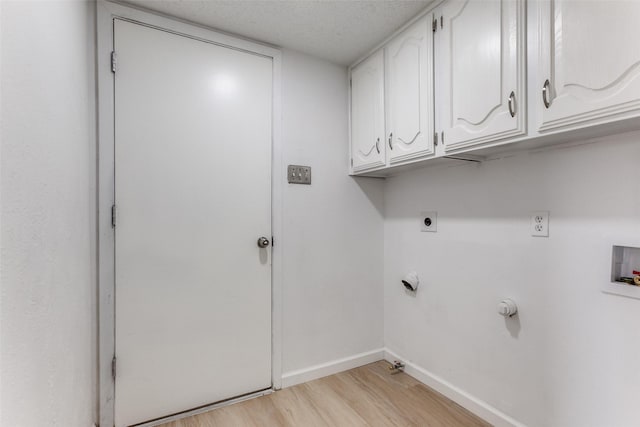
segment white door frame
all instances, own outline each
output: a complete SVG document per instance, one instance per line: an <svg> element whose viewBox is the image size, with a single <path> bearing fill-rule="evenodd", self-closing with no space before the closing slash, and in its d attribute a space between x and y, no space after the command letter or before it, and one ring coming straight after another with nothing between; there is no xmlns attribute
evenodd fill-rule
<svg viewBox="0 0 640 427"><path fill-rule="evenodd" d="M98 145L97 174L98 188L97 203L98 327L98 386L99 426L110 427L114 425L115 409L114 402L115 382L112 376L112 362L115 352L115 235L111 223L111 208L114 203L115 182L114 178L114 75L111 70L111 56L114 40L113 20L117 18L195 39L272 58L273 62L272 155L272 233L277 242L272 247L272 388L281 389L282 366L281 301L282 267L282 247L277 237L282 235L282 183L281 99L281 50L271 46L214 31L205 27L128 6L101 0L97 0L97 54L96 63L97 71Z"/></svg>

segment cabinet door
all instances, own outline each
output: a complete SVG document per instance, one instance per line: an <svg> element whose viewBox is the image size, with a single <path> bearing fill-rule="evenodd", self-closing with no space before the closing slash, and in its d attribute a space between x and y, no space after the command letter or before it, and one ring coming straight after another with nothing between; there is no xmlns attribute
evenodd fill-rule
<svg viewBox="0 0 640 427"><path fill-rule="evenodd" d="M388 108L388 135L389 159L392 164L402 161L434 154L433 133L434 108L433 91L433 34L431 28L431 16L419 20L389 43L386 49L387 58Z"/></svg>
<svg viewBox="0 0 640 427"><path fill-rule="evenodd" d="M441 123L446 150L451 151L523 135L526 131L525 70L525 47L524 0L491 0L473 1L450 0L442 7L436 35L436 42L438 47L436 65L442 67L443 107Z"/></svg>
<svg viewBox="0 0 640 427"><path fill-rule="evenodd" d="M384 55L382 49L354 68L351 73L351 146L352 168L355 172L385 165L384 122Z"/></svg>
<svg viewBox="0 0 640 427"><path fill-rule="evenodd" d="M539 17L540 43L539 68L539 92L535 93L541 113L540 131L563 128L568 129L640 115L640 1L590 1L546 0L540 2Z"/></svg>

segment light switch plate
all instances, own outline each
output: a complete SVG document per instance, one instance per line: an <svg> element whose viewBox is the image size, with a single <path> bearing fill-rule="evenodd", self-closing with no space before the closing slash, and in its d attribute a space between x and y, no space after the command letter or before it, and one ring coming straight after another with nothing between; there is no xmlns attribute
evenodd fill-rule
<svg viewBox="0 0 640 427"><path fill-rule="evenodd" d="M311 185L311 166L289 165L287 172L288 179L288 183L293 184L300 184Z"/></svg>
<svg viewBox="0 0 640 427"><path fill-rule="evenodd" d="M421 232L437 232L437 212L433 211L428 212L421 212L421 218L420 216L421 226Z"/></svg>

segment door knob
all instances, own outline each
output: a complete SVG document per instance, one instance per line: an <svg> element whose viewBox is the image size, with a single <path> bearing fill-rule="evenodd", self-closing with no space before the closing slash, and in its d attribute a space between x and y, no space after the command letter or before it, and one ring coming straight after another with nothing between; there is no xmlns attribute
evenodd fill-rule
<svg viewBox="0 0 640 427"><path fill-rule="evenodd" d="M257 243L258 247L262 248L266 248L270 244L269 239L268 239L265 237L260 237L257 241Z"/></svg>

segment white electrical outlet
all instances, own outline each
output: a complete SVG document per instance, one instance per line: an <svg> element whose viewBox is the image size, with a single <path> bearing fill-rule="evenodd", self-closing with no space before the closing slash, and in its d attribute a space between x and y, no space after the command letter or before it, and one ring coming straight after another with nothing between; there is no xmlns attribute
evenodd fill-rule
<svg viewBox="0 0 640 427"><path fill-rule="evenodd" d="M437 232L437 212L430 211L432 212L421 212L420 216L421 226L421 232Z"/></svg>
<svg viewBox="0 0 640 427"><path fill-rule="evenodd" d="M531 213L531 235L537 237L549 237L549 211L537 211Z"/></svg>

